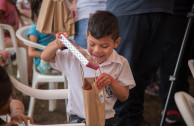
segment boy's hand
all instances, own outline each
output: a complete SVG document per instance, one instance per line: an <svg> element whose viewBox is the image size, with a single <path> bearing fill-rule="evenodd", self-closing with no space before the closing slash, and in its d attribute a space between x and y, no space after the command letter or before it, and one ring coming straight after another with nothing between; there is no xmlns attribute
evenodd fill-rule
<svg viewBox="0 0 194 126"><path fill-rule="evenodd" d="M102 73L97 79L96 81L97 83L98 88L103 88L101 87L107 86L111 84L113 79L114 79L112 76L106 73Z"/></svg>
<svg viewBox="0 0 194 126"><path fill-rule="evenodd" d="M64 33L57 33L56 36L56 42L59 48L65 47L65 45L58 39L61 38L61 34L63 34L67 39L69 37L67 33L66 32Z"/></svg>

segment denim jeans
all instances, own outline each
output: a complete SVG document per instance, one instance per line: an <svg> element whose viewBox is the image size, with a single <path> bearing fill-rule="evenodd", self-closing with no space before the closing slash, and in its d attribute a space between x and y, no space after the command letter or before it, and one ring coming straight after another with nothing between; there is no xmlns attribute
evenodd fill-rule
<svg viewBox="0 0 194 126"><path fill-rule="evenodd" d="M75 25L75 32L74 39L82 48L86 49L87 47L87 43L86 32L88 27L88 23L89 19L87 18L88 19L83 19L76 22Z"/></svg>

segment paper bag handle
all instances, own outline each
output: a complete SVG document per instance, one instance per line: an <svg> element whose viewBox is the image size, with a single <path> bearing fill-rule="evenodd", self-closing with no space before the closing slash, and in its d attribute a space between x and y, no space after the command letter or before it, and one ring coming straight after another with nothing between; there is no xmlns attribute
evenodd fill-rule
<svg viewBox="0 0 194 126"><path fill-rule="evenodd" d="M84 73L82 65L80 63L80 67L82 78L82 82L84 79ZM97 70L93 70L95 71L95 82L97 78L96 73ZM100 75L101 73L100 67L99 66Z"/></svg>

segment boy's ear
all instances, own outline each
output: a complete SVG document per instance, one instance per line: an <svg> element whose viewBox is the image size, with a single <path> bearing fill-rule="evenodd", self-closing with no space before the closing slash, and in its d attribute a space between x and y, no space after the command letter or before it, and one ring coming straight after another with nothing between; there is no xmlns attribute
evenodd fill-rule
<svg viewBox="0 0 194 126"><path fill-rule="evenodd" d="M121 40L121 37L118 37L116 41L115 40L114 48L117 48Z"/></svg>

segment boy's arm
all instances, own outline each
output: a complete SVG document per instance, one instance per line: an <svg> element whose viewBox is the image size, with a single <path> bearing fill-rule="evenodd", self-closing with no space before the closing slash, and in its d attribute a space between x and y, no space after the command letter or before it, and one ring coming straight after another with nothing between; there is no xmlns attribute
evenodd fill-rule
<svg viewBox="0 0 194 126"><path fill-rule="evenodd" d="M47 45L45 49L44 50L41 55L41 59L42 59L46 62L55 63L55 59L56 53L57 50L63 47L65 47L65 45L60 41L58 39L59 34L56 34L56 40L55 40ZM67 37L68 39L68 36L65 32L64 34L66 38Z"/></svg>
<svg viewBox="0 0 194 126"><path fill-rule="evenodd" d="M57 40L54 41L48 44L44 50L41 55L41 59L42 59L46 62L56 63L55 62L56 51L60 48L59 46L59 42L58 44Z"/></svg>
<svg viewBox="0 0 194 126"><path fill-rule="evenodd" d="M112 82L109 86L111 90L113 93L117 98L118 99L122 102L126 101L128 99L129 95L129 86L125 86L121 85L118 81L113 78Z"/></svg>
<svg viewBox="0 0 194 126"><path fill-rule="evenodd" d="M122 85L110 75L106 73L103 73L98 77L97 82L97 86L100 88L105 86L109 86L111 90L113 93L117 98L118 99L122 102L126 101L128 99L129 93L129 86L124 86Z"/></svg>

